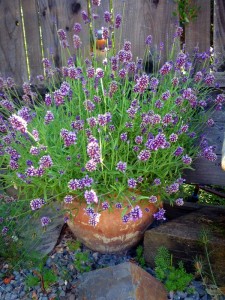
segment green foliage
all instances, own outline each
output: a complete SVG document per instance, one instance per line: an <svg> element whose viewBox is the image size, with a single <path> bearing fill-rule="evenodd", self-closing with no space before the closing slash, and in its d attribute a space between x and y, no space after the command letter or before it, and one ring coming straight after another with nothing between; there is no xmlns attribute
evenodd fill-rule
<svg viewBox="0 0 225 300"><path fill-rule="evenodd" d="M198 13L200 9L200 7L195 4L191 3L191 0L176 0L174 1L178 4L178 13L181 24L185 24L188 23L197 18ZM177 15L177 11L172 13L176 16Z"/></svg>
<svg viewBox="0 0 225 300"><path fill-rule="evenodd" d="M169 252L165 247L160 247L157 254L155 258L155 263L156 267L155 268L156 276L159 280L163 282L165 286L168 291L184 291L187 287L193 278L193 274L188 274L184 268L183 264L181 261L178 263L178 267L173 266L172 261L172 256Z"/></svg>
<svg viewBox="0 0 225 300"><path fill-rule="evenodd" d="M45 267L45 268L42 269L37 271L38 272L33 271L34 275L31 275L27 276L26 281L25 280L27 288L32 287L39 285L42 281L44 289L48 289L52 284L56 283L58 278L56 274L52 270Z"/></svg>
<svg viewBox="0 0 225 300"><path fill-rule="evenodd" d="M140 266L143 267L145 266L145 260L143 256L143 246L139 245L136 250L136 259Z"/></svg>
<svg viewBox="0 0 225 300"><path fill-rule="evenodd" d="M85 272L89 272L91 269L90 263L89 254L88 252L79 252L75 254L75 262L74 260L75 268L76 268L78 272L82 273Z"/></svg>
<svg viewBox="0 0 225 300"><path fill-rule="evenodd" d="M74 252L81 248L81 242L77 240L75 241L68 241L67 244L68 247L71 252Z"/></svg>
<svg viewBox="0 0 225 300"><path fill-rule="evenodd" d="M34 287L38 285L39 285L40 281L40 279L36 276L32 275L28 275L25 281L26 286L29 288Z"/></svg>
<svg viewBox="0 0 225 300"><path fill-rule="evenodd" d="M56 282L57 282L58 277L57 276L53 271L53 270L45 268L44 268L42 272L42 273L44 284L45 289L47 289L53 284Z"/></svg>

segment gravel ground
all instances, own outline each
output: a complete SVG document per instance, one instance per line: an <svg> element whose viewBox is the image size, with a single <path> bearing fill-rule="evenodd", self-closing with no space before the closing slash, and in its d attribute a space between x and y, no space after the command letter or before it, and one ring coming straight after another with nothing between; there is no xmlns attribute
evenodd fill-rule
<svg viewBox="0 0 225 300"><path fill-rule="evenodd" d="M41 286L40 282L35 286L29 286L28 281L30 277L34 275L33 270L26 269L22 269L18 271L13 271L11 283L5 284L3 279L0 282L0 300L24 300L33 299L38 300L75 299L76 295L76 287L78 280L81 276L81 271L90 270L116 265L128 261L134 261L135 251L129 251L120 255L108 254L101 254L97 252L94 252L82 245L76 249L72 248L73 246L68 247L69 244L74 245L74 239L71 233L68 229L65 229L62 235L59 243L48 257L44 267L45 270L52 270L52 273L57 276L57 282L51 285L44 291ZM191 294L180 292L168 295L168 299L179 300L208 300L212 299L219 300L225 300L225 296L212 297L207 292L201 281L193 281L190 286L194 288L195 292ZM75 268L75 263L79 258L80 253L85 253L88 258L87 262ZM5 264L0 271L0 277L4 279L5 275L8 271L9 266ZM154 271L150 268L146 268L147 272L154 276Z"/></svg>

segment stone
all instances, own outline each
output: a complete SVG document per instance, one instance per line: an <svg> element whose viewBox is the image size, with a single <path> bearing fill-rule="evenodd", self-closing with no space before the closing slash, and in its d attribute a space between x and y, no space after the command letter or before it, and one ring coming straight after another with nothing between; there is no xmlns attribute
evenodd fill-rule
<svg viewBox="0 0 225 300"><path fill-rule="evenodd" d="M134 263L126 262L115 266L97 270L93 271L83 274L77 286L76 295L76 300L101 300L99 299L106 300L167 300L167 293L164 287L161 282L160 282Z"/></svg>
<svg viewBox="0 0 225 300"><path fill-rule="evenodd" d="M225 207L205 206L193 212L165 223L158 227L146 231L144 237L144 257L147 264L151 267L155 267L154 261L157 251L160 246L164 246L170 251L173 256L173 260L175 263L182 260L188 272L194 272L194 262L198 256L202 258L205 268L209 267L206 259L205 250L201 241L201 236L204 230L208 239L207 247L211 265L216 281L219 286L225 286L225 263L224 265L225 257ZM205 271L209 274L209 269Z"/></svg>

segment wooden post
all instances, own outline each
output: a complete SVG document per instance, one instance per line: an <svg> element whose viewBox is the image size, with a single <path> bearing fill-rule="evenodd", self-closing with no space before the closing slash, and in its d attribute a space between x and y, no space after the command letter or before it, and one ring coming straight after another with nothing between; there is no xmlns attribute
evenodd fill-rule
<svg viewBox="0 0 225 300"><path fill-rule="evenodd" d="M24 45L22 24L20 6L20 0L15 0L13 1L0 1L0 64L0 72L3 77L7 77L9 76L14 78L16 84L21 85L24 81L28 79L26 62Z"/></svg>

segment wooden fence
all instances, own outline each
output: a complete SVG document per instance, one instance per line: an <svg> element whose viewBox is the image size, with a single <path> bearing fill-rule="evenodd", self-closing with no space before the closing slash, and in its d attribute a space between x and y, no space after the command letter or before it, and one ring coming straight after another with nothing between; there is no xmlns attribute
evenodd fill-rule
<svg viewBox="0 0 225 300"><path fill-rule="evenodd" d="M68 34L72 46L72 29L75 22L79 22L83 24L81 17L81 10L87 10L87 0L0 0L0 72L3 77L13 77L18 85L29 79L34 79L38 75L43 73L42 58L52 56L57 66L61 67L61 53L59 41L57 35L57 29L63 28ZM177 12L177 3L173 0L113 0L114 12L123 14L124 18L122 32L122 42L124 38L131 40L134 57L143 57L145 39L150 33L153 37L153 45L155 46L162 42L166 45L170 45L172 41L174 32L174 25L178 18L173 12ZM208 50L212 44L217 56L225 61L225 0L193 0L193 3L202 8L199 10L197 18L185 26L185 43L188 51L199 45L200 51ZM89 46L88 28L84 24L81 36L83 42L83 49L88 50ZM102 5L98 10L99 15L102 16L104 11L109 9L109 0L102 0ZM96 26L100 28L105 24L97 19ZM225 84L222 74L219 80L220 84Z"/></svg>

